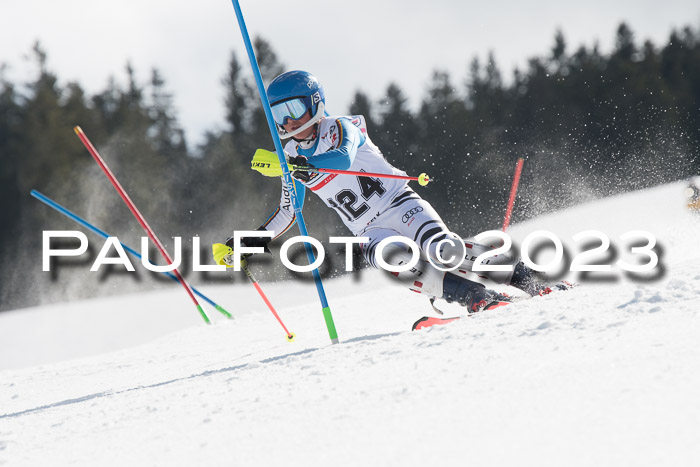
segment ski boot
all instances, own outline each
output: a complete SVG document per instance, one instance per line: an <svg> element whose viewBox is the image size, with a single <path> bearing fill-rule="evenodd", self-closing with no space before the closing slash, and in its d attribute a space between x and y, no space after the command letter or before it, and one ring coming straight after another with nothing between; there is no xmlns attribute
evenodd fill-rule
<svg viewBox="0 0 700 467"><path fill-rule="evenodd" d="M524 263L520 262L515 266L513 275L509 285L517 288L532 296L541 296L546 295L554 291L568 290L576 285L564 280L550 286L537 280L535 271L529 268Z"/></svg>
<svg viewBox="0 0 700 467"><path fill-rule="evenodd" d="M441 298L445 300L449 303L456 302L463 306L467 307L468 313L475 313L481 311L495 308L506 305L510 303L510 296L488 289L482 284L448 273L446 273L443 283L443 295Z"/></svg>

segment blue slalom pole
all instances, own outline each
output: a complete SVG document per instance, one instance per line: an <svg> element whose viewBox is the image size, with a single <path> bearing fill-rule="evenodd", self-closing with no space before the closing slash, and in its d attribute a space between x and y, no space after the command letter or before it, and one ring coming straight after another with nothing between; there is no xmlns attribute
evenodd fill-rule
<svg viewBox="0 0 700 467"><path fill-rule="evenodd" d="M35 190L31 190L30 194L34 197L86 228L106 239L111 236L110 235L89 223L77 215L73 213L56 202ZM222 307L214 302L192 286L192 291L224 315L229 318L233 319L233 316ZM125 250L141 260L142 256L138 252L121 242L119 242ZM176 282L179 282L176 276L167 271L161 273L166 275Z"/></svg>
<svg viewBox="0 0 700 467"><path fill-rule="evenodd" d="M276 150L287 186L291 187L290 192L298 225L301 235L309 236L302 213L302 209L294 189L294 182L289 171L281 142L274 123L269 102L249 35L238 0L232 0L233 5L243 39L255 78L263 108ZM318 269L312 271L322 308L323 313L331 341L334 345L339 342L333 319ZM304 243L309 264L315 263L315 256L309 243Z"/></svg>

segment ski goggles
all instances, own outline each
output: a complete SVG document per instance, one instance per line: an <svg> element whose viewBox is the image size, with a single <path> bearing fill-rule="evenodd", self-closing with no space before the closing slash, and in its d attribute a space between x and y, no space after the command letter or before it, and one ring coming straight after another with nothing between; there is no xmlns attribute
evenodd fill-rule
<svg viewBox="0 0 700 467"><path fill-rule="evenodd" d="M273 117L276 123L281 126L285 124L289 120L297 120L304 116L308 110L305 98L293 98L274 105L271 108Z"/></svg>

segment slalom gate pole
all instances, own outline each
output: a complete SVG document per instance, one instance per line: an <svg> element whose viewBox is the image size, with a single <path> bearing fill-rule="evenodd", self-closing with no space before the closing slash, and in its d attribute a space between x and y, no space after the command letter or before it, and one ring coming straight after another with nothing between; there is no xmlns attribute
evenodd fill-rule
<svg viewBox="0 0 700 467"><path fill-rule="evenodd" d="M79 126L75 126L74 131L88 151L98 164L129 209L136 218L160 252L166 261L168 265L172 265L172 260L162 244L137 208L127 194L83 131ZM176 267L173 272L194 303L198 311L206 323L210 325L210 320L195 297L189 285L181 275Z"/></svg>
<svg viewBox="0 0 700 467"><path fill-rule="evenodd" d="M503 225L502 230L504 233L510 223L512 212L513 207L516 196L523 165L525 159L521 158L518 158L515 171L510 193Z"/></svg>
<svg viewBox="0 0 700 467"><path fill-rule="evenodd" d="M267 121L287 186L294 187L294 181L289 171L282 145L273 120L269 102L249 35L238 0L232 0L233 5L255 79ZM334 322L319 272L317 268L312 271L325 321L331 342L336 345L339 341ZM298 198L294 189L290 189L290 194L301 236L308 236L308 233ZM316 260L311 245L305 242L304 244L309 264L313 264Z"/></svg>
<svg viewBox="0 0 700 467"><path fill-rule="evenodd" d="M262 289L250 270L246 260L242 258L241 263L241 267L254 286L261 297L269 309L275 317L284 330L287 336L287 340L290 342L294 341L295 335L292 333L290 333L285 325L282 321L275 309L267 297L262 290Z"/></svg>
<svg viewBox="0 0 700 467"><path fill-rule="evenodd" d="M112 236L88 222L50 198L35 190L31 190L30 194L37 199L52 208L91 231L101 236L106 239ZM193 292L207 302L226 317L232 319L234 318L228 311L200 292L196 288L192 287ZM142 256L136 251L120 241L120 243L127 252L140 259ZM180 282L171 272L163 271L161 273L169 277L176 282Z"/></svg>

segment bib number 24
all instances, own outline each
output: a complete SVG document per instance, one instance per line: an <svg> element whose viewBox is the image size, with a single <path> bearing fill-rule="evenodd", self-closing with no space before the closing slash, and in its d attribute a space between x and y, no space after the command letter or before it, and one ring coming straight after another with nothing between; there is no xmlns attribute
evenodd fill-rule
<svg viewBox="0 0 700 467"><path fill-rule="evenodd" d="M328 203L346 217L351 222L359 218L369 210L368 204L364 202L358 204L358 195L352 189L343 189L336 194L334 198L327 198ZM375 178L365 177L357 177L362 199L366 201L376 194L378 197L382 197L386 192L381 180Z"/></svg>

